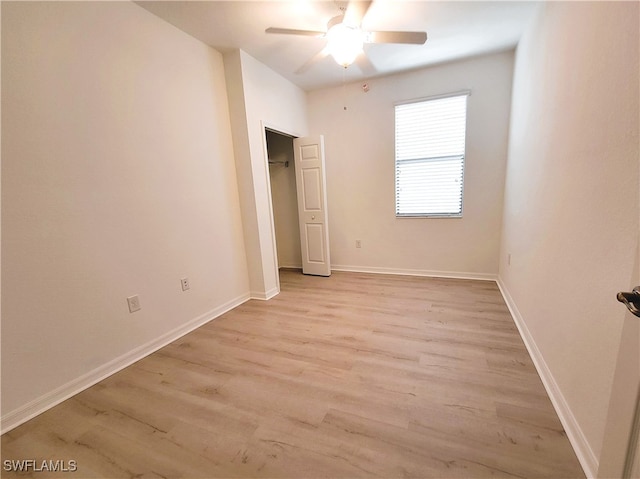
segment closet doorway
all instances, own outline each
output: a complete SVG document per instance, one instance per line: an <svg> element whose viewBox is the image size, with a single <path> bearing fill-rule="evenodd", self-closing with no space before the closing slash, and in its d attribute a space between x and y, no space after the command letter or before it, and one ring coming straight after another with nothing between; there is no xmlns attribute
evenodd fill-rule
<svg viewBox="0 0 640 479"><path fill-rule="evenodd" d="M268 163L277 255L278 268L302 268L300 231L299 227L294 156L293 136L267 128L265 129Z"/></svg>

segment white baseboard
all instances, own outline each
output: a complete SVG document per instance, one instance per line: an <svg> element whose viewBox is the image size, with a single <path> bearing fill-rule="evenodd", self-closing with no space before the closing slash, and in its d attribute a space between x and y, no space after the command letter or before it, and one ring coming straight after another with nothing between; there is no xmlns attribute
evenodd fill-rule
<svg viewBox="0 0 640 479"><path fill-rule="evenodd" d="M584 471L587 478L595 478L598 467L598 460L595 455L585 436L545 361L513 299L501 279L498 277L497 284L508 307L532 360L563 426L569 440Z"/></svg>
<svg viewBox="0 0 640 479"><path fill-rule="evenodd" d="M212 310L170 331L151 341L132 350L81 376L6 414L1 417L1 434L5 433L99 382L165 346L192 331L249 300L250 294L244 294L227 302Z"/></svg>
<svg viewBox="0 0 640 479"><path fill-rule="evenodd" d="M490 281L497 281L497 275L485 273L458 272L427 270L402 269L396 268L374 267L360 266L338 265L331 264L331 269L337 271L396 275L434 277L460 279L466 279Z"/></svg>
<svg viewBox="0 0 640 479"><path fill-rule="evenodd" d="M280 291L278 287L275 287L266 292L260 291L252 291L250 294L250 298L253 299L259 300L266 301L274 297L279 294Z"/></svg>

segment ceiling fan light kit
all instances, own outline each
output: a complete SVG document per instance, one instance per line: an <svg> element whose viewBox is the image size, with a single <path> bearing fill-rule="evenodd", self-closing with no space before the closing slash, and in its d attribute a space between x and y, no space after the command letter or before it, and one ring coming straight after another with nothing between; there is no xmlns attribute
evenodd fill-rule
<svg viewBox="0 0 640 479"><path fill-rule="evenodd" d="M326 35L327 41L327 50L338 64L346 68L353 63L358 55L363 52L364 38L363 32L358 28L348 26L343 23L337 23L330 27Z"/></svg>

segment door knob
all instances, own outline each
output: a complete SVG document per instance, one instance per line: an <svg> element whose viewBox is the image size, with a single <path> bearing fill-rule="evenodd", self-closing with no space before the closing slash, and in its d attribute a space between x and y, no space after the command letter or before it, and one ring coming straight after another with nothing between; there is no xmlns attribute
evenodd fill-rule
<svg viewBox="0 0 640 479"><path fill-rule="evenodd" d="M313 220L315 220L315 216L313 214L311 218Z"/></svg>
<svg viewBox="0 0 640 479"><path fill-rule="evenodd" d="M640 286L636 286L631 292L619 292L617 295L617 300L622 303L626 305L629 311L636 316L640 317Z"/></svg>

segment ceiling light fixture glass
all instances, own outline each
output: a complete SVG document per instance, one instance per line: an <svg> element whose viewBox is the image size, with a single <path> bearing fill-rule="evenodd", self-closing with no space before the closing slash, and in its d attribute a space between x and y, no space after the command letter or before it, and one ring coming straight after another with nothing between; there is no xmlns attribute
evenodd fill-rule
<svg viewBox="0 0 640 479"><path fill-rule="evenodd" d="M329 52L338 64L346 68L353 63L358 55L363 52L364 37L363 33L359 28L355 28L348 26L343 23L337 23L330 27L327 33L327 47Z"/></svg>

